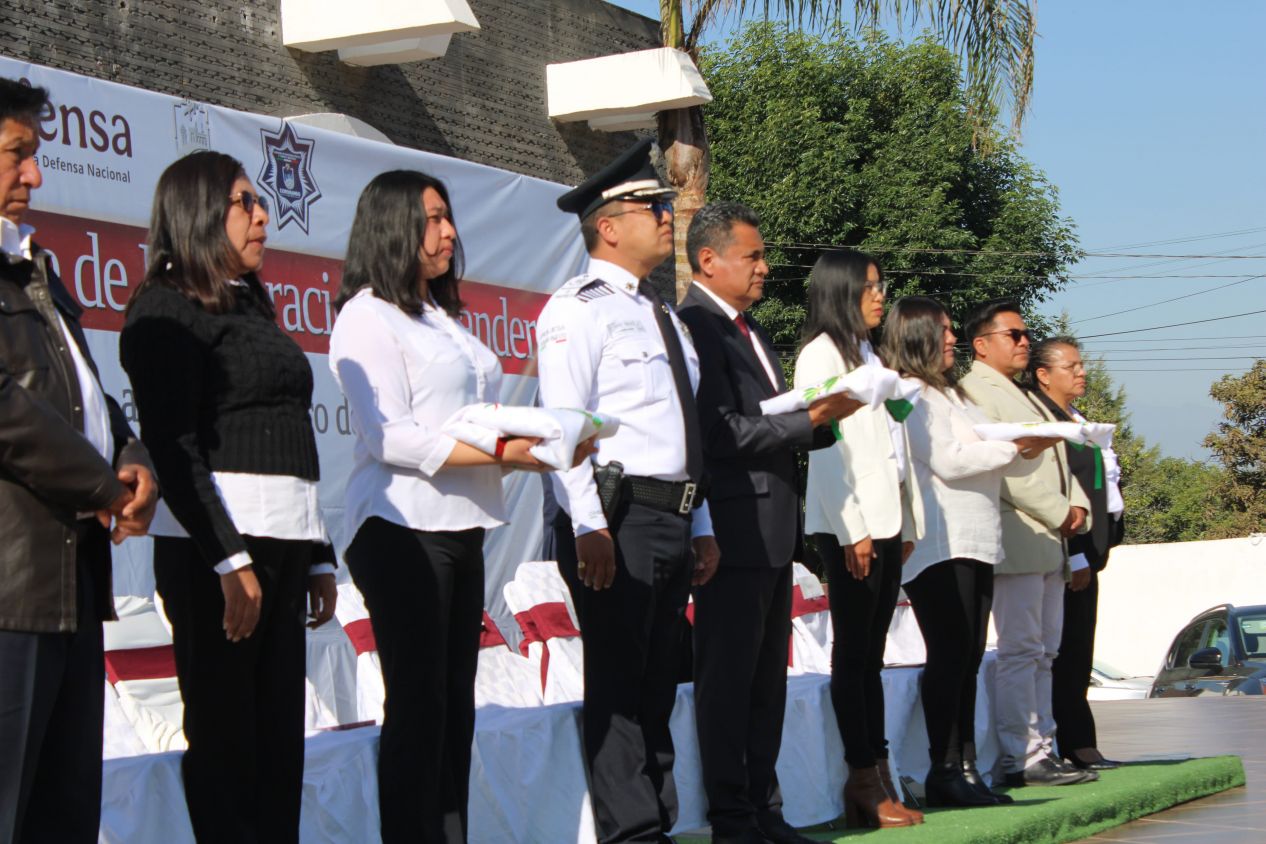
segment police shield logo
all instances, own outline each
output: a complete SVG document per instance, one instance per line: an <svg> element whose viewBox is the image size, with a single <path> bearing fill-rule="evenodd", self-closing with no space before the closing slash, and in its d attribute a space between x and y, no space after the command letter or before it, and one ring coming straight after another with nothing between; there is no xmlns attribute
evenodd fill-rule
<svg viewBox="0 0 1266 844"><path fill-rule="evenodd" d="M312 162L316 141L300 139L289 123L282 121L279 132L261 129L261 139L264 162L257 179L260 189L269 194L274 203L273 220L279 229L293 222L307 234L309 227L309 209L322 195L312 174Z"/></svg>

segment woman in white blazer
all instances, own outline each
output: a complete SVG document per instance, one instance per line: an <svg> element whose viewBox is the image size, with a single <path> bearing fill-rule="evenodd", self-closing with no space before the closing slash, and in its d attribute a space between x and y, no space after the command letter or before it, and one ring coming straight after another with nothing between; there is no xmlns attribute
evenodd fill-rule
<svg viewBox="0 0 1266 844"><path fill-rule="evenodd" d="M827 570L834 637L831 694L850 772L844 795L847 817L880 827L913 825L922 821L922 814L903 806L888 773L881 674L886 637L898 596L902 563L920 532L921 500L910 473L905 428L887 412L864 407L836 425L836 445L810 452L806 498L806 535L810 536ZM882 320L886 285L877 262L863 253L840 250L824 253L810 272L804 342L796 363L794 382L797 389L812 386L863 365L882 365L868 338Z"/></svg>
<svg viewBox="0 0 1266 844"><path fill-rule="evenodd" d="M925 784L928 805L978 806L1012 802L1009 797L989 791L975 767L976 676L984 650L993 589L993 566L1003 559L999 499L1004 469L1020 455L1033 456L1051 441L1030 437L1015 443L983 440L974 433L974 425L990 421L964 395L954 376L956 338L946 309L933 298L914 296L897 301L887 319L882 346L885 360L902 374L924 382L920 397L906 422L915 484L924 492L924 534L905 564L901 580L918 620L927 650L922 699L928 733L931 767Z"/></svg>

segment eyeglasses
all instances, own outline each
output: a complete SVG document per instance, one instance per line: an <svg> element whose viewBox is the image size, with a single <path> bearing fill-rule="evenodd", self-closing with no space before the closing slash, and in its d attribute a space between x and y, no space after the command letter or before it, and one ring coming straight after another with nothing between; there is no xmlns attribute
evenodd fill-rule
<svg viewBox="0 0 1266 844"><path fill-rule="evenodd" d="M656 220L660 219L666 214L670 216L674 216L674 211L673 202L666 200L656 200L638 205L639 207L628 209L610 214L602 215L608 217L615 217L631 213L646 211L650 211Z"/></svg>
<svg viewBox="0 0 1266 844"><path fill-rule="evenodd" d="M1071 372L1075 373L1079 371L1086 372L1086 368L1083 362L1079 361L1072 363L1068 363L1054 364L1047 368L1065 369Z"/></svg>
<svg viewBox="0 0 1266 844"><path fill-rule="evenodd" d="M1031 339L1031 334L1029 330L1013 329L1006 329L997 331L985 332L978 336L1001 335L1008 335L1014 344L1018 344L1023 339Z"/></svg>
<svg viewBox="0 0 1266 844"><path fill-rule="evenodd" d="M269 203L266 197L247 191L242 191L228 196L230 204L239 204L245 213L252 215L257 204L266 214L270 211Z"/></svg>
<svg viewBox="0 0 1266 844"><path fill-rule="evenodd" d="M880 296L885 296L888 288L888 284L887 280L882 280L877 283L871 282L868 281L864 286L864 290L868 293L877 294Z"/></svg>

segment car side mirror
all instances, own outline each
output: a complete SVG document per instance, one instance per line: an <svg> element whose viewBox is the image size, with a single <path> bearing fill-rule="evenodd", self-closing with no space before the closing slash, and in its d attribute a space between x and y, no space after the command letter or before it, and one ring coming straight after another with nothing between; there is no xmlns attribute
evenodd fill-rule
<svg viewBox="0 0 1266 844"><path fill-rule="evenodd" d="M1192 654L1188 661L1189 668L1200 670L1209 670L1220 671L1222 667L1222 656L1220 651L1215 647L1211 647L1201 649Z"/></svg>

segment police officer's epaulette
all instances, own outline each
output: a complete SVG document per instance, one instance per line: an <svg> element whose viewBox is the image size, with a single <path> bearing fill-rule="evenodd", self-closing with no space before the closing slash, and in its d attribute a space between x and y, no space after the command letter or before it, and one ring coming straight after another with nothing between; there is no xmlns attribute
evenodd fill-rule
<svg viewBox="0 0 1266 844"><path fill-rule="evenodd" d="M615 293L614 288L600 279L596 279L582 286L575 294L575 298L581 301L588 302Z"/></svg>

